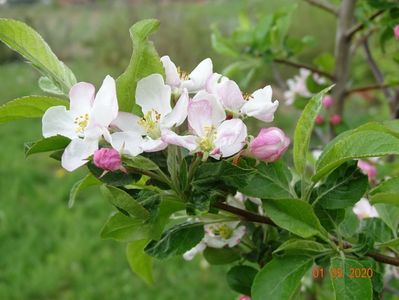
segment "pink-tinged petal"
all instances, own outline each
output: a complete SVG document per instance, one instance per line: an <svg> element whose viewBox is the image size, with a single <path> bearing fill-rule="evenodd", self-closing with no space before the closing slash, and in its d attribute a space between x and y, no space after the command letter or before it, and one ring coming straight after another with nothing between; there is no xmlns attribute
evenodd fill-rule
<svg viewBox="0 0 399 300"><path fill-rule="evenodd" d="M178 126L182 124L185 120L187 118L188 110L189 98L187 90L185 89L181 95L175 106L172 111L172 112L165 116L165 117L162 121L161 126L164 128L171 128L174 126Z"/></svg>
<svg viewBox="0 0 399 300"><path fill-rule="evenodd" d="M213 73L208 79L205 85L205 90L209 93L213 94L217 94L217 89L219 85L229 80L229 78L218 73Z"/></svg>
<svg viewBox="0 0 399 300"><path fill-rule="evenodd" d="M101 87L98 92L94 101L92 110L91 114L91 118L89 126L96 124L101 126L108 127L111 123L117 116L118 112L118 104L116 92L116 87L115 80L111 76L107 75L103 82Z"/></svg>
<svg viewBox="0 0 399 300"><path fill-rule="evenodd" d="M377 211L374 206L371 205L367 198L362 198L354 205L353 210L353 211L357 216L360 220L367 218L370 218L379 217L379 215Z"/></svg>
<svg viewBox="0 0 399 300"><path fill-rule="evenodd" d="M197 144L196 141L197 137L191 135L185 136L180 136L175 133L175 132L168 130L164 130L162 133L162 139L165 143L170 144L171 144L183 147L189 150L189 151L193 151L197 148Z"/></svg>
<svg viewBox="0 0 399 300"><path fill-rule="evenodd" d="M212 62L210 58L208 58L200 62L200 63L189 75L189 80L183 82L182 84L182 88L187 88L189 92L195 92L200 90L204 88L207 81L212 74L213 72L213 67Z"/></svg>
<svg viewBox="0 0 399 300"><path fill-rule="evenodd" d="M142 150L145 152L155 152L163 150L167 148L168 144L163 141L160 139L155 140L148 138L144 140L144 141L141 145Z"/></svg>
<svg viewBox="0 0 399 300"><path fill-rule="evenodd" d="M130 131L139 133L143 136L146 132L145 130L139 123L141 119L141 118L133 114L125 112L119 112L116 118L112 121L111 126L115 127L120 130L123 131Z"/></svg>
<svg viewBox="0 0 399 300"><path fill-rule="evenodd" d="M89 113L93 104L95 93L95 88L92 84L84 82L79 82L72 87L69 93L70 103L70 110L74 115L78 116L87 113Z"/></svg>
<svg viewBox="0 0 399 300"><path fill-rule="evenodd" d="M154 110L160 114L163 118L172 111L170 103L171 97L171 90L170 86L164 84L163 77L159 74L152 74L142 79L137 83L136 94L136 102L142 109L144 115Z"/></svg>
<svg viewBox="0 0 399 300"><path fill-rule="evenodd" d="M143 152L141 145L143 143L143 139L140 134L139 134L135 132L116 132L111 135L111 142L110 142L113 148L123 154L129 155L132 156L136 156Z"/></svg>
<svg viewBox="0 0 399 300"><path fill-rule="evenodd" d="M70 144L66 147L64 152L62 156L61 164L63 168L70 172L82 166L88 162L88 158L98 149L98 141L90 139L81 139L77 138L72 140Z"/></svg>
<svg viewBox="0 0 399 300"><path fill-rule="evenodd" d="M64 106L56 106L48 108L43 116L42 121L42 133L45 138L57 135L61 135L73 139L78 137L76 130L76 126L74 123L74 118L73 114L69 111L68 112Z"/></svg>
<svg viewBox="0 0 399 300"><path fill-rule="evenodd" d="M238 228L234 229L234 231L232 237L227 240L228 247L233 247L237 245L241 242L241 240L244 236L246 232L246 230L245 226L239 226Z"/></svg>
<svg viewBox="0 0 399 300"><path fill-rule="evenodd" d="M215 126L216 127L220 125L220 123L226 119L226 114L224 109L221 103L214 95L210 94L205 91L200 91L193 97L192 102L195 102L204 100L208 102L211 107L212 111L212 121L211 125Z"/></svg>
<svg viewBox="0 0 399 300"><path fill-rule="evenodd" d="M215 146L220 152L223 157L228 157L233 155L239 152L244 146L246 142L247 136L247 128L241 119L233 119L225 121L218 127L215 142Z"/></svg>
<svg viewBox="0 0 399 300"><path fill-rule="evenodd" d="M276 99L273 103L272 100L272 89L270 86L266 86L265 88L257 90L252 94L250 99L242 106L241 112L249 116L251 116L265 122L271 122L274 118L274 114L278 107L279 103Z"/></svg>
<svg viewBox="0 0 399 300"><path fill-rule="evenodd" d="M206 128L211 128L213 124L212 119L212 108L208 101L204 100L197 101L190 101L188 109L188 121L190 128L194 131L196 135L200 136L204 136Z"/></svg>
<svg viewBox="0 0 399 300"><path fill-rule="evenodd" d="M277 161L285 152L289 148L290 140L284 133L281 129L274 127L269 128L262 128L259 133L251 142L249 146L249 151L255 158L269 162Z"/></svg>
<svg viewBox="0 0 399 300"><path fill-rule="evenodd" d="M234 112L238 112L240 109L246 102L243 97L240 89L236 83L237 82L231 81L233 80L228 80L220 84L217 90L218 94L223 105L226 109Z"/></svg>
<svg viewBox="0 0 399 300"><path fill-rule="evenodd" d="M169 56L164 56L160 59L163 65L165 71L166 79L166 84L170 85L174 87L178 87L180 85L181 81L176 66L171 60Z"/></svg>

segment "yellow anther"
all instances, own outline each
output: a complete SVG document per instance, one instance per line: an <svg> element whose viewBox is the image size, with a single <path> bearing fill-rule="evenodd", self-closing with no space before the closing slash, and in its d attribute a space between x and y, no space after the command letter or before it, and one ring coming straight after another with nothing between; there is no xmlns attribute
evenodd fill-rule
<svg viewBox="0 0 399 300"><path fill-rule="evenodd" d="M77 126L75 130L78 133L83 133L87 126L88 126L89 120L89 116L86 112L86 114L75 117L74 124L78 125Z"/></svg>
<svg viewBox="0 0 399 300"><path fill-rule="evenodd" d="M225 224L215 224L210 227L210 228L213 233L214 234L223 238L224 239L228 239L232 236L233 232L233 231L230 227Z"/></svg>
<svg viewBox="0 0 399 300"><path fill-rule="evenodd" d="M183 80L188 80L189 78L189 74L181 69L180 67L177 67L177 71L180 79Z"/></svg>

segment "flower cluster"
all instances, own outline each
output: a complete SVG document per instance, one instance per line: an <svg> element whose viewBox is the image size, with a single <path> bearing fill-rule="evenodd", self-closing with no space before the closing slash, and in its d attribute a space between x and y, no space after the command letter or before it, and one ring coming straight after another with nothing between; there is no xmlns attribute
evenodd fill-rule
<svg viewBox="0 0 399 300"><path fill-rule="evenodd" d="M244 94L234 81L213 71L212 61L208 58L204 60L189 74L180 71L167 55L160 58L166 74L165 78L160 74L152 74L138 81L135 96L136 103L141 109L141 114L137 115L127 112L119 111L115 80L108 75L96 95L93 84L81 82L72 87L69 94L70 102L69 111L63 106L50 107L42 118L44 137L62 135L72 140L62 155L62 165L67 171L72 171L83 165L93 158L94 165L108 171L123 170L121 163L121 156L136 156L143 152L154 152L164 150L169 145L176 145L186 148L191 154L200 153L204 161L209 157L216 159L228 157L238 154L251 156L269 162L279 159L289 146L290 141L280 129L274 127L262 129L256 138L249 136L244 120L250 116L264 122L271 122L279 105L279 101L272 101L272 88L268 86L255 91L250 95ZM104 147L114 150L103 150Z"/></svg>

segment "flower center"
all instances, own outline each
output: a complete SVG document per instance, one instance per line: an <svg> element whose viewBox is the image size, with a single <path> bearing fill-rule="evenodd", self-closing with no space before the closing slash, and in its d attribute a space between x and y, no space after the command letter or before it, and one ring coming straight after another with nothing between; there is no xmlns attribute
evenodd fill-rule
<svg viewBox="0 0 399 300"><path fill-rule="evenodd" d="M177 71L180 79L183 80L188 80L189 78L189 74L181 69L180 67L177 67Z"/></svg>
<svg viewBox="0 0 399 300"><path fill-rule="evenodd" d="M214 147L215 132L213 127L211 126L206 126L204 129L204 134L203 136L199 138L198 144L200 148L203 152L210 152Z"/></svg>
<svg viewBox="0 0 399 300"><path fill-rule="evenodd" d="M85 130L88 125L89 121L89 116L86 112L86 114L75 117L74 124L76 125L75 132L79 134L83 134Z"/></svg>
<svg viewBox="0 0 399 300"><path fill-rule="evenodd" d="M146 114L143 118L139 120L139 125L140 125L145 128L146 131L148 136L154 139L158 139L161 135L160 126L159 127L161 116L161 114L156 111L154 109L150 111L146 113Z"/></svg>
<svg viewBox="0 0 399 300"><path fill-rule="evenodd" d="M252 97L253 98L251 94L244 92L242 94L245 101L249 101Z"/></svg>
<svg viewBox="0 0 399 300"><path fill-rule="evenodd" d="M210 229L214 235L219 236L226 240L230 238L233 234L233 229L232 229L228 226L225 224L213 224Z"/></svg>

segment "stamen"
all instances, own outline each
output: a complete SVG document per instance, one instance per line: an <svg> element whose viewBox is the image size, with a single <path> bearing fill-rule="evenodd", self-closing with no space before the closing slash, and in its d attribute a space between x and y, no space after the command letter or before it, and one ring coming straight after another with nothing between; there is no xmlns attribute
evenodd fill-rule
<svg viewBox="0 0 399 300"><path fill-rule="evenodd" d="M86 114L75 117L74 121L74 125L75 123L77 127L76 126L75 132L82 134L88 125L89 121L89 116L87 112Z"/></svg>
<svg viewBox="0 0 399 300"><path fill-rule="evenodd" d="M188 80L189 78L189 74L181 69L180 67L177 67L177 71L180 79L183 80Z"/></svg>

